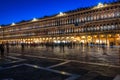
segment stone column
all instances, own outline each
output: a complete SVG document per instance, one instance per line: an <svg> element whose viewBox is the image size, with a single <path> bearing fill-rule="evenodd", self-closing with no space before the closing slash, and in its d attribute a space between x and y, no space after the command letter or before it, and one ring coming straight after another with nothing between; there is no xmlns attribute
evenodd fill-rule
<svg viewBox="0 0 120 80"><path fill-rule="evenodd" d="M108 37L106 33L106 35L106 45L107 47L107 43Z"/></svg>

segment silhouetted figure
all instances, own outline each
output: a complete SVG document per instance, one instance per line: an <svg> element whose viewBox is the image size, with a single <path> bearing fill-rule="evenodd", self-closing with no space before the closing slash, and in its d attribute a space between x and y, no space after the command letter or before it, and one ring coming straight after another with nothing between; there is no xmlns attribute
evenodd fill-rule
<svg viewBox="0 0 120 80"><path fill-rule="evenodd" d="M51 45L52 43L52 52L54 49L54 43L52 41Z"/></svg>
<svg viewBox="0 0 120 80"><path fill-rule="evenodd" d="M113 49L114 44L112 41L110 44L111 49L112 47Z"/></svg>
<svg viewBox="0 0 120 80"><path fill-rule="evenodd" d="M5 57L4 54L4 44L2 44L4 43L0 44L0 48L1 58L3 59Z"/></svg>
<svg viewBox="0 0 120 80"><path fill-rule="evenodd" d="M102 45L103 55L107 55L105 47L105 46L104 42Z"/></svg>
<svg viewBox="0 0 120 80"><path fill-rule="evenodd" d="M62 50L64 54L64 48L65 46L63 42L62 45Z"/></svg>
<svg viewBox="0 0 120 80"><path fill-rule="evenodd" d="M62 41L59 45L60 49L61 50L59 51L64 53L64 43Z"/></svg>
<svg viewBox="0 0 120 80"><path fill-rule="evenodd" d="M88 41L86 44L87 48L88 46Z"/></svg>
<svg viewBox="0 0 120 80"><path fill-rule="evenodd" d="M6 44L7 56L9 55L9 43L6 43Z"/></svg>
<svg viewBox="0 0 120 80"><path fill-rule="evenodd" d="M24 43L21 43L21 49L22 57L24 55L24 51L25 45Z"/></svg>

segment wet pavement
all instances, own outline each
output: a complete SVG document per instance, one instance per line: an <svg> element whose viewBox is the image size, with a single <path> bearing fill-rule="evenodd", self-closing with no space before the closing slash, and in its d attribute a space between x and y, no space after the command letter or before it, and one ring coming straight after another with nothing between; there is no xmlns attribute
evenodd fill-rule
<svg viewBox="0 0 120 80"><path fill-rule="evenodd" d="M21 52L21 47L19 46L13 46L11 47L10 48L10 53L18 53L22 54L33 55L47 57L58 58L62 59L75 60L86 62L98 63L108 65L113 65L120 66L120 50L119 46L114 46L113 48L109 47L106 47L104 52L102 48L103 47L97 46L88 47L84 46L77 46L73 48L64 47L64 49L59 47L53 47L55 48L49 47L46 48L45 46L29 47L30 46L26 47L25 46L24 52Z"/></svg>
<svg viewBox="0 0 120 80"><path fill-rule="evenodd" d="M32 57L20 56L16 56L23 59L25 59L27 64L32 64L43 67L47 67L53 65L58 64L62 62L64 62L64 60L56 60L41 58L43 59L39 58Z"/></svg>
<svg viewBox="0 0 120 80"><path fill-rule="evenodd" d="M2 64L7 62L4 62L0 65L1 68L0 71L0 80L8 79L13 80L113 80L116 76L116 75L120 74L120 67L106 66L102 65L88 64L74 61L70 60L59 59L55 58L47 58L39 56L34 56L30 55L22 56L17 54L13 54L15 55L9 56L9 58L14 59L25 60L20 62L22 63L14 62L16 63L7 63L7 65L8 66L2 67L1 66L5 64ZM6 59L8 59L7 56Z"/></svg>
<svg viewBox="0 0 120 80"><path fill-rule="evenodd" d="M5 57L4 59L0 59L0 66L1 68L6 67L13 66L11 65L19 64L25 61L24 59L14 57L10 56Z"/></svg>
<svg viewBox="0 0 120 80"><path fill-rule="evenodd" d="M0 71L0 80L12 80L10 79L15 80L63 80L68 77L68 76L60 74L59 74L45 70L40 69L28 66L24 65L22 65L17 67L16 67L3 70Z"/></svg>
<svg viewBox="0 0 120 80"><path fill-rule="evenodd" d="M8 79L15 80L24 80L22 79L29 80L38 80L38 78L42 80L114 80L117 75L120 75L120 51L119 47L112 47L114 48L106 47L104 52L102 48L103 47L93 46L95 47L78 46L71 48L66 47L62 48L58 47L47 47L43 46L29 47L31 46L25 47L25 48L23 52L21 52L21 47L19 46L11 46L9 56L8 55L5 59L1 59L0 62L0 80Z"/></svg>

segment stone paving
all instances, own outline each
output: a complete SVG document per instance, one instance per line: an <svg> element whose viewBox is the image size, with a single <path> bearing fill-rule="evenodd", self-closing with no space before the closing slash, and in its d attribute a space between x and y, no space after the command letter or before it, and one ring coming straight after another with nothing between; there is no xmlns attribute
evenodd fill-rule
<svg viewBox="0 0 120 80"><path fill-rule="evenodd" d="M105 51L100 47L96 46L88 47L83 46L79 46L72 48L65 47L61 49L62 48L56 47L53 48L49 47L42 46L32 47L25 47L24 52L21 52L21 47L19 46L11 46L9 56L8 56L4 59L0 59L0 80L117 80L115 79L120 80L118 75L120 75L120 48L115 46L113 48L107 47L106 47ZM105 52L106 54L102 53Z"/></svg>
<svg viewBox="0 0 120 80"><path fill-rule="evenodd" d="M21 63L26 60L20 58L9 56L8 56L4 59L0 59L0 68L5 67L11 66L17 64L17 63Z"/></svg>
<svg viewBox="0 0 120 80"><path fill-rule="evenodd" d="M42 68L38 69L40 68L34 68L34 66L22 65L18 66L17 66L13 68L5 69L0 72L0 79L10 79L8 78L15 80L63 80L68 77L70 76L59 74L60 73L55 73L51 71L40 69Z"/></svg>
<svg viewBox="0 0 120 80"><path fill-rule="evenodd" d="M1 65L0 63L1 70L0 68L0 80L113 80L117 77L116 76L120 74L120 67L110 66L98 65L96 64L82 63L78 61L69 60L56 58L52 58L37 56L29 55L21 56L21 54L10 54L13 56L9 56L5 58L9 61L7 62L9 63L4 62L3 61ZM14 62L17 64L11 63L13 62L12 60L10 61L8 60L9 58L12 59L18 59L15 61L21 61L19 62ZM4 64L7 64L7 66L3 67ZM11 65L12 64L14 65Z"/></svg>

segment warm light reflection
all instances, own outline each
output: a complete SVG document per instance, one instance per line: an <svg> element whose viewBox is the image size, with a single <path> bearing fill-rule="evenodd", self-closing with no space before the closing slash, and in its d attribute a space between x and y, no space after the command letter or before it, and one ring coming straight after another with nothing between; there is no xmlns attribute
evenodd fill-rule
<svg viewBox="0 0 120 80"><path fill-rule="evenodd" d="M34 68L38 68L38 66L34 65Z"/></svg>
<svg viewBox="0 0 120 80"><path fill-rule="evenodd" d="M104 35L101 35L101 37L104 37Z"/></svg>
<svg viewBox="0 0 120 80"><path fill-rule="evenodd" d="M95 35L94 37L96 38L98 36Z"/></svg>
<svg viewBox="0 0 120 80"><path fill-rule="evenodd" d="M111 37L110 33L108 36L109 37Z"/></svg>
<svg viewBox="0 0 120 80"><path fill-rule="evenodd" d="M61 71L61 74L67 74L65 72Z"/></svg>
<svg viewBox="0 0 120 80"><path fill-rule="evenodd" d="M92 40L92 37L90 36L88 36L88 40Z"/></svg>
<svg viewBox="0 0 120 80"><path fill-rule="evenodd" d="M57 37L57 39L60 39L60 37Z"/></svg>
<svg viewBox="0 0 120 80"><path fill-rule="evenodd" d="M75 43L77 40L74 40Z"/></svg>
<svg viewBox="0 0 120 80"><path fill-rule="evenodd" d="M83 38L85 38L85 36L80 37Z"/></svg>
<svg viewBox="0 0 120 80"><path fill-rule="evenodd" d="M73 39L74 39L74 37L70 37Z"/></svg>
<svg viewBox="0 0 120 80"><path fill-rule="evenodd" d="M69 37L65 37L68 39L69 39Z"/></svg>
<svg viewBox="0 0 120 80"><path fill-rule="evenodd" d="M118 34L118 38L120 39L120 34Z"/></svg>
<svg viewBox="0 0 120 80"><path fill-rule="evenodd" d="M80 41L83 43L85 43L85 41L83 40Z"/></svg>

